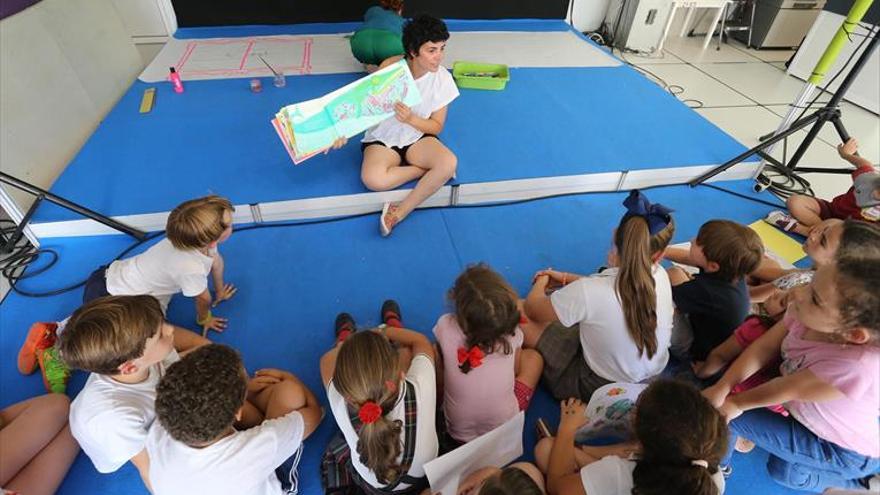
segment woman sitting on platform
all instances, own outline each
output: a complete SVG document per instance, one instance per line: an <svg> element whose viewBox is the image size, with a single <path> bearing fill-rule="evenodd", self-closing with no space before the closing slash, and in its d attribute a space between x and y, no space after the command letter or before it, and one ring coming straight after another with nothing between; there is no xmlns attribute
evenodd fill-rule
<svg viewBox="0 0 880 495"><path fill-rule="evenodd" d="M422 97L421 103L410 108L399 101L395 106L396 118L389 118L367 131L360 145L364 154L361 175L364 185L372 191L385 191L393 189L413 180L419 179L414 189L399 203L385 203L380 219L380 230L383 236L388 236L394 227L403 220L420 204L433 194L455 175L458 158L438 138L446 119L448 104L458 97L459 92L449 71L441 65L449 33L443 21L427 15L421 15L408 22L403 29L404 56ZM343 147L348 140L341 138L333 145L334 150ZM383 62L382 67L398 61L401 57L392 57Z"/></svg>

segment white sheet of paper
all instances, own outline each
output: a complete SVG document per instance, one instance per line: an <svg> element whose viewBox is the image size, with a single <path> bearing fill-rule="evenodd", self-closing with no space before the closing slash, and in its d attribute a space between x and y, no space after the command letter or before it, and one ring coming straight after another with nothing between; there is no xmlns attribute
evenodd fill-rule
<svg viewBox="0 0 880 495"><path fill-rule="evenodd" d="M444 495L456 495L460 481L473 472L488 466L504 466L512 462L521 456L523 452L523 446L522 441L525 416L524 412L520 412L501 426L444 455L425 464L424 469L431 487L431 493L440 493Z"/></svg>

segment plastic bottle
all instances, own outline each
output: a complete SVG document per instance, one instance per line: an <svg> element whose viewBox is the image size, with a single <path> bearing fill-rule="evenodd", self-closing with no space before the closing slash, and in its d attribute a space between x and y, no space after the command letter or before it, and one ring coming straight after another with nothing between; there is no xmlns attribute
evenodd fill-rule
<svg viewBox="0 0 880 495"><path fill-rule="evenodd" d="M181 80L179 75L176 71L174 67L170 67L170 73L169 78L173 86L173 88L176 93L180 93L184 92L184 88Z"/></svg>

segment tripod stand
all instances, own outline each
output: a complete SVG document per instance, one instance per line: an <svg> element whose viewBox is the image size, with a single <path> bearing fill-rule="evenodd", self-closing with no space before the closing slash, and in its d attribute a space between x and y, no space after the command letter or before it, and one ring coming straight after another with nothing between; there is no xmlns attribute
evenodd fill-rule
<svg viewBox="0 0 880 495"><path fill-rule="evenodd" d="M0 172L0 182L11 186L35 196L35 201L21 219L9 239L0 239L0 254L6 254L12 251L24 234L30 220L44 199L48 201L84 216L140 240L146 239L146 233L70 201L3 172Z"/></svg>
<svg viewBox="0 0 880 495"><path fill-rule="evenodd" d="M779 170L790 178L797 172L805 173L812 172L850 174L851 170L843 169L810 168L806 167L797 168L797 165L825 124L831 122L843 142L849 140L850 136L843 124L839 108L839 104L852 84L866 64L877 46L880 33L872 28L867 46L828 103L811 114L796 120L786 127L782 126L767 140L689 182L690 187L694 187L723 172L735 165L756 154L778 166ZM856 4L820 61L808 85L815 88L814 78L820 80L824 76L824 72L836 56L842 44L850 33L846 29L847 25L857 25L871 1ZM780 163L767 154L774 145L810 125L813 125L787 164ZM761 190L768 184L759 183L754 189ZM802 95L799 99L801 103L806 100Z"/></svg>

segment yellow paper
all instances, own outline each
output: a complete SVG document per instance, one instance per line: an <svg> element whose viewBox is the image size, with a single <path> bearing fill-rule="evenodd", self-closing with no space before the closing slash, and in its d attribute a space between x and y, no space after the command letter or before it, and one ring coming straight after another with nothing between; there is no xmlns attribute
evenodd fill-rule
<svg viewBox="0 0 880 495"><path fill-rule="evenodd" d="M771 251L783 259L793 264L806 256L802 248L801 244L776 228L768 224L761 219L749 225L759 235L766 249Z"/></svg>

